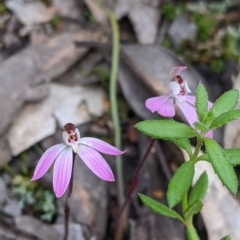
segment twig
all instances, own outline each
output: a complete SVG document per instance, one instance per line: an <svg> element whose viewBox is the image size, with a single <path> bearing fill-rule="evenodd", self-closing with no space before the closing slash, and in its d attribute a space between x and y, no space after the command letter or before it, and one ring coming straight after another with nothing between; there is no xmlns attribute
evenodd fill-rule
<svg viewBox="0 0 240 240"><path fill-rule="evenodd" d="M126 198L123 204L115 218L115 223L117 223L121 217L122 214L129 201L132 194L138 183L139 179L138 177L141 170L143 166L147 159L148 155L149 154L152 147L155 142L155 139L152 139L149 144L144 155L139 164L132 181L128 190Z"/></svg>

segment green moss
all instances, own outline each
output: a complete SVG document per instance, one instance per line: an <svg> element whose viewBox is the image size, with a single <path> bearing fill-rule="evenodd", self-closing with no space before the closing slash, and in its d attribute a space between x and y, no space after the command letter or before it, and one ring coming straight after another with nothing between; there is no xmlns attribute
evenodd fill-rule
<svg viewBox="0 0 240 240"><path fill-rule="evenodd" d="M45 189L36 181L31 182L29 176L25 176L18 174L12 179L11 188L13 193L16 197L17 198L22 209L28 208L30 207L35 215L40 217L43 221L48 222L52 222L53 218L56 213L56 202L55 197L52 191Z"/></svg>
<svg viewBox="0 0 240 240"><path fill-rule="evenodd" d="M224 69L224 60L222 59L215 59L211 61L210 66L211 70L216 73L219 73L223 71Z"/></svg>
<svg viewBox="0 0 240 240"><path fill-rule="evenodd" d="M186 4L182 3L177 4L169 3L165 3L162 8L161 10L163 15L166 19L170 21L174 20L177 16L186 10Z"/></svg>
<svg viewBox="0 0 240 240"><path fill-rule="evenodd" d="M161 44L161 46L165 48L170 49L171 45L170 41L168 39L164 39Z"/></svg>
<svg viewBox="0 0 240 240"><path fill-rule="evenodd" d="M99 66L100 67L97 67L90 71L89 74L95 74L99 79L102 85L107 89L109 89L109 84L110 74L108 70L103 67Z"/></svg>
<svg viewBox="0 0 240 240"><path fill-rule="evenodd" d="M172 21L174 19L176 15L175 10L176 8L174 4L172 3L165 3L162 8L162 13L166 19Z"/></svg>
<svg viewBox="0 0 240 240"><path fill-rule="evenodd" d="M60 21L59 17L55 17L50 21L50 25L51 25L53 29L56 29L58 26L60 22Z"/></svg>
<svg viewBox="0 0 240 240"><path fill-rule="evenodd" d="M0 14L5 14L3 13L7 12L7 9L4 3L0 3Z"/></svg>
<svg viewBox="0 0 240 240"><path fill-rule="evenodd" d="M223 53L224 58L227 59L233 59L237 60L238 57L240 53L240 27L238 28L231 28L231 31L228 31L222 39Z"/></svg>
<svg viewBox="0 0 240 240"><path fill-rule="evenodd" d="M216 19L215 21L214 16L210 15L205 15L197 13L194 13L192 17L193 21L196 23L197 27L197 39L202 42L205 42L212 37L215 31L216 23Z"/></svg>

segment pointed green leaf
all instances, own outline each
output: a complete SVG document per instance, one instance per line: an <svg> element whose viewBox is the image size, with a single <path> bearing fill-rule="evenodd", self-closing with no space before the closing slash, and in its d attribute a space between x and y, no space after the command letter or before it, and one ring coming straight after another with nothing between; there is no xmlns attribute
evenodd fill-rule
<svg viewBox="0 0 240 240"><path fill-rule="evenodd" d="M228 236L225 236L219 240L231 240L231 239L230 235L226 235Z"/></svg>
<svg viewBox="0 0 240 240"><path fill-rule="evenodd" d="M209 158L212 165L216 173L224 185L228 188L230 192L236 195L238 186L237 185L237 178L232 165L230 163L224 150L220 147L218 143L212 139L206 138L205 137L204 141Z"/></svg>
<svg viewBox="0 0 240 240"><path fill-rule="evenodd" d="M185 124L181 123L171 120L145 120L147 121L142 121L136 124L135 127L141 132L146 135L156 139L171 140L186 138L190 138L196 136L197 134L192 128Z"/></svg>
<svg viewBox="0 0 240 240"><path fill-rule="evenodd" d="M237 110L231 110L227 112L223 113L216 118L212 123L210 126L210 129L214 129L222 126L231 121L235 120L240 117L240 109L235 109Z"/></svg>
<svg viewBox="0 0 240 240"><path fill-rule="evenodd" d="M192 150L191 145L189 139L185 138L181 139L175 140L172 140L170 141L176 145L176 146L185 150L186 150L186 151L190 157L191 155L192 157Z"/></svg>
<svg viewBox="0 0 240 240"><path fill-rule="evenodd" d="M178 204L189 189L191 185L194 174L194 163L191 161L183 163L178 169L177 169L169 183L167 193L167 200L170 208L171 208Z"/></svg>
<svg viewBox="0 0 240 240"><path fill-rule="evenodd" d="M184 213L184 218L187 219L188 219L194 215L200 212L202 208L203 204L201 201L196 201L194 202L190 205L189 206Z"/></svg>
<svg viewBox="0 0 240 240"><path fill-rule="evenodd" d="M232 165L240 165L240 150L239 148L237 149L224 149L226 155L229 161Z"/></svg>
<svg viewBox="0 0 240 240"><path fill-rule="evenodd" d="M202 123L200 122L195 122L194 125L196 130L204 131L208 130L208 127Z"/></svg>
<svg viewBox="0 0 240 240"><path fill-rule="evenodd" d="M203 121L204 119L207 115L208 111L208 95L206 90L204 86L200 83L197 88L196 93L196 102L195 107L196 105L196 110L198 117L200 121Z"/></svg>
<svg viewBox="0 0 240 240"><path fill-rule="evenodd" d="M234 109L238 101L239 95L239 91L235 89L233 89L226 92L217 99L212 107L210 112L213 112L214 116L216 117L223 113L231 110Z"/></svg>
<svg viewBox="0 0 240 240"><path fill-rule="evenodd" d="M190 193L189 198L189 205L193 204L196 201L202 201L206 193L208 185L208 177L206 172L203 172L195 184Z"/></svg>
<svg viewBox="0 0 240 240"><path fill-rule="evenodd" d="M145 205L155 212L161 215L172 218L177 219L178 219L184 223L184 221L182 217L175 211L160 203L153 199L148 197L143 194L140 193L138 194L141 200L144 204Z"/></svg>

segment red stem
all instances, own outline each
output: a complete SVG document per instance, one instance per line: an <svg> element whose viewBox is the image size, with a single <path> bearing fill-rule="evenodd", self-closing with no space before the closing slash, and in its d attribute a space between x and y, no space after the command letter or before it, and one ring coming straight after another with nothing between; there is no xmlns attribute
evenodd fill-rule
<svg viewBox="0 0 240 240"><path fill-rule="evenodd" d="M75 162L76 154L77 153L73 152L73 161L72 172L70 182L68 188L68 192L65 200L64 207L64 225L65 227L64 232L64 236L63 240L67 240L68 236L69 228L69 216L70 208L68 202L68 201L71 196L73 188L73 171Z"/></svg>
<svg viewBox="0 0 240 240"><path fill-rule="evenodd" d="M117 214L115 218L115 223L117 223L121 217L122 214L127 205L134 190L138 184L139 180L138 176L144 164L145 163L149 153L155 141L155 139L151 139L151 140L146 150L144 155L139 164L135 173L132 181L128 190L125 201L124 202Z"/></svg>

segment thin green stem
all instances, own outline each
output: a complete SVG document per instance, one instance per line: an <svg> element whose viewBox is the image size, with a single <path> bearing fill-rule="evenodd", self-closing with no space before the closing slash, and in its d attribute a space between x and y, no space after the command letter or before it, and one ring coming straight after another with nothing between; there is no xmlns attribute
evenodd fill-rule
<svg viewBox="0 0 240 240"><path fill-rule="evenodd" d="M183 198L182 201L182 211L184 212L188 207L188 197L187 193L186 193Z"/></svg>
<svg viewBox="0 0 240 240"><path fill-rule="evenodd" d="M119 44L119 27L114 15L113 12L108 9L101 6L109 18L112 30L112 50L111 63L112 63L111 67L110 82L110 97L111 111L114 128L114 142L116 147L120 149L121 149L121 130L119 116L118 112L117 95L117 80L119 61L119 53L120 49ZM124 188L123 179L122 160L121 156L116 156L117 174L118 193L119 197L119 204L122 204L124 200Z"/></svg>
<svg viewBox="0 0 240 240"><path fill-rule="evenodd" d="M196 230L193 225L192 221L192 217L188 218L184 218L186 228L187 238L189 240L200 240L200 239L196 231ZM202 136L198 136L200 137L197 137L197 142L195 150L191 158L190 157L190 161L196 162L203 142ZM182 201L182 209L183 213L185 212L188 207L188 193L186 193L183 198Z"/></svg>
<svg viewBox="0 0 240 240"><path fill-rule="evenodd" d="M198 156L201 149L202 144L203 140L199 137L197 138L197 142L195 150L193 155L190 160L194 161L195 162L196 161Z"/></svg>
<svg viewBox="0 0 240 240"><path fill-rule="evenodd" d="M187 224L187 229L186 231L187 235L187 239L190 240L200 240L200 239L196 231L196 230L192 224L188 225ZM192 223L192 220L191 221Z"/></svg>

